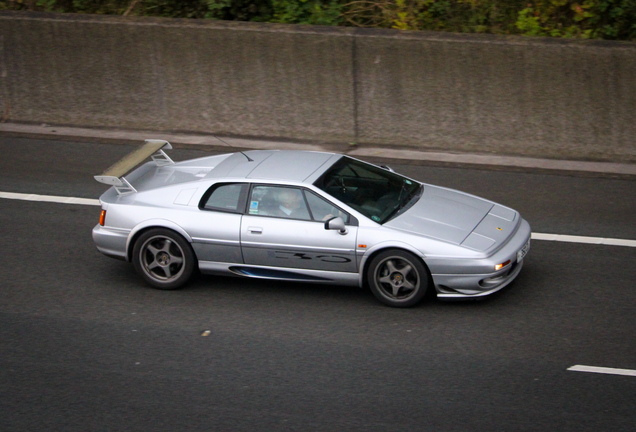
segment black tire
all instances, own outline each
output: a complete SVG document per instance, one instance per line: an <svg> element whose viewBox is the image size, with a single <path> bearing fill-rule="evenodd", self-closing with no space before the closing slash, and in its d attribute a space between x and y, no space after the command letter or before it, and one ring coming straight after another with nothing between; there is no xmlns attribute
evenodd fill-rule
<svg viewBox="0 0 636 432"><path fill-rule="evenodd" d="M412 253L397 249L391 249L382 252L373 257L367 268L367 279L369 287L377 299L388 306L397 307L410 307L416 305L425 297L429 283L429 277L425 265Z"/></svg>
<svg viewBox="0 0 636 432"><path fill-rule="evenodd" d="M181 287L191 278L196 266L196 259L190 244L180 235L172 230L161 228L155 228L144 232L135 242L132 256L135 269L150 286L163 290L173 290Z"/></svg>

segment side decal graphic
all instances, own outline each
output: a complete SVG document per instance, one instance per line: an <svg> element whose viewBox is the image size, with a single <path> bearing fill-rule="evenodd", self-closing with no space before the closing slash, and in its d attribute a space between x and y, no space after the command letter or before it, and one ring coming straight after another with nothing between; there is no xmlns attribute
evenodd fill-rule
<svg viewBox="0 0 636 432"><path fill-rule="evenodd" d="M286 251L268 251L268 256L272 258L278 259L282 259L313 260L317 260L328 263L345 264L351 262L351 259L342 256L318 254L298 253Z"/></svg>

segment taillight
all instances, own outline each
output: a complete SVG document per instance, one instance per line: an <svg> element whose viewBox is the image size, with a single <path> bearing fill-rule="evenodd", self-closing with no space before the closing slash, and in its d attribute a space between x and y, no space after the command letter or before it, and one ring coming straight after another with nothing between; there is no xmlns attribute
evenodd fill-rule
<svg viewBox="0 0 636 432"><path fill-rule="evenodd" d="M102 226L104 226L105 222L106 210L102 210L100 215L99 224Z"/></svg>

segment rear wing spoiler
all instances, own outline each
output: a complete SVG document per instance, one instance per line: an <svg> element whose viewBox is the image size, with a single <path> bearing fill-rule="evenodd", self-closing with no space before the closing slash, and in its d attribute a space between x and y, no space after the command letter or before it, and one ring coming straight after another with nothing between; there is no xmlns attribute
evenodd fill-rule
<svg viewBox="0 0 636 432"><path fill-rule="evenodd" d="M172 149L170 143L164 140L147 139L143 145L127 155L106 170L100 175L93 177L99 182L114 187L119 195L138 192L134 188L123 176L149 157L159 166L163 166L175 164L166 154L163 149L167 150Z"/></svg>

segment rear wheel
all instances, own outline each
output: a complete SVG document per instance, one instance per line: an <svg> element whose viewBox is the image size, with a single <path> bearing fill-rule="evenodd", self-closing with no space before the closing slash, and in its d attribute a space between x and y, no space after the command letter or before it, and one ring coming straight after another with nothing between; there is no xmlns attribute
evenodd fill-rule
<svg viewBox="0 0 636 432"><path fill-rule="evenodd" d="M382 302L393 307L408 307L413 306L422 300L426 294L429 279L427 271L423 263L413 254L402 250L394 249L381 252L372 259L367 270L367 278L369 286L374 295Z"/></svg>
<svg viewBox="0 0 636 432"><path fill-rule="evenodd" d="M133 263L136 270L148 284L158 289L167 290L177 289L185 284L190 278L195 268L195 256L189 243L181 236L173 231L162 228L156 228L143 233L136 241L133 251Z"/></svg>

